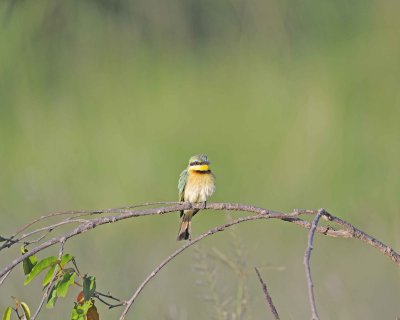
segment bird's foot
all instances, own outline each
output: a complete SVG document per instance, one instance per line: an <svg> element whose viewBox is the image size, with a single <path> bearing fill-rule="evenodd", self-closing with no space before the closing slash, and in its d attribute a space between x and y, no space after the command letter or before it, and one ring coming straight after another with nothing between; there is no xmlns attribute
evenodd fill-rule
<svg viewBox="0 0 400 320"><path fill-rule="evenodd" d="M207 207L207 201L204 201L203 204L203 209L206 209Z"/></svg>

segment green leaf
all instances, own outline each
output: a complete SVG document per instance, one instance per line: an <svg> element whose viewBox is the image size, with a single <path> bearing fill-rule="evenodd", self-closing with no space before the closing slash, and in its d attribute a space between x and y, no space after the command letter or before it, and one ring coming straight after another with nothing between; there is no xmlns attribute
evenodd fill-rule
<svg viewBox="0 0 400 320"><path fill-rule="evenodd" d="M52 288L50 291L46 305L46 308L53 308L57 300L57 289L59 282L57 282Z"/></svg>
<svg viewBox="0 0 400 320"><path fill-rule="evenodd" d="M83 289L85 300L85 301L89 301L95 291L96 287L96 278L93 276L91 276L85 275L83 281Z"/></svg>
<svg viewBox="0 0 400 320"><path fill-rule="evenodd" d="M31 313L30 315L30 310L28 306L25 302L21 302L21 305L25 315L26 320L30 320L31 319L30 317Z"/></svg>
<svg viewBox="0 0 400 320"><path fill-rule="evenodd" d="M24 274L26 275L30 273L35 265L37 264L37 258L33 255L23 260L23 266ZM21 247L21 251L22 255L28 252L24 245L22 246Z"/></svg>
<svg viewBox="0 0 400 320"><path fill-rule="evenodd" d="M85 318L85 314L81 307L77 304L74 305L76 306L72 309L71 316L71 320L84 320Z"/></svg>
<svg viewBox="0 0 400 320"><path fill-rule="evenodd" d="M62 256L60 264L62 268L75 257L69 254L66 254Z"/></svg>
<svg viewBox="0 0 400 320"><path fill-rule="evenodd" d="M5 311L3 315L2 320L10 320L11 318L12 307L11 309L10 305Z"/></svg>
<svg viewBox="0 0 400 320"><path fill-rule="evenodd" d="M57 257L53 256L50 256L36 263L32 270L28 275L24 282L24 285L26 285L32 281L40 272L47 268L51 266L57 261Z"/></svg>
<svg viewBox="0 0 400 320"><path fill-rule="evenodd" d="M71 315L71 320L84 320L85 316L82 310L77 308L77 304L72 310Z"/></svg>
<svg viewBox="0 0 400 320"><path fill-rule="evenodd" d="M91 301L86 301L83 305L75 304L74 308L72 310L71 316L71 320L84 320L87 313L90 308L91 307L93 306L93 302L90 300Z"/></svg>
<svg viewBox="0 0 400 320"><path fill-rule="evenodd" d="M51 282L52 277L54 273L54 271L57 265L55 264L51 266L45 276L42 283L44 288L46 286Z"/></svg>
<svg viewBox="0 0 400 320"><path fill-rule="evenodd" d="M57 296L60 297L65 297L67 294L69 286L73 284L75 279L76 273L68 273L70 274L65 274L61 280L60 281L57 288Z"/></svg>

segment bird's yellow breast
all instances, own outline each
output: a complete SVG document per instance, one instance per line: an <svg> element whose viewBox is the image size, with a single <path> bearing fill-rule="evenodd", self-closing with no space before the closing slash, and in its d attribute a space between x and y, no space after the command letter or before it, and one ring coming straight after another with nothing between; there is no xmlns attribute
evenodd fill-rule
<svg viewBox="0 0 400 320"><path fill-rule="evenodd" d="M205 173L201 173L194 171L190 171L188 177L187 183L185 187L184 196L184 201L195 202L203 202L207 200L207 198L213 194L215 190L215 180L214 176L211 172Z"/></svg>

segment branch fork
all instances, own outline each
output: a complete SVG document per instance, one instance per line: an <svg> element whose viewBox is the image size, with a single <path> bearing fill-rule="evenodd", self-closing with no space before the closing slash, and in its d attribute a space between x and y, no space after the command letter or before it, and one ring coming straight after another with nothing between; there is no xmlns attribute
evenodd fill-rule
<svg viewBox="0 0 400 320"><path fill-rule="evenodd" d="M156 202L140 205L100 210L91 210L55 212L42 216L19 229L16 233L9 237L1 237L6 242L0 247L0 251L7 247L11 247L17 243L36 244L30 251L8 263L0 272L0 287L14 268L25 259L56 244L61 244L59 253L60 257L63 252L65 243L71 238L100 226L117 222L127 219L159 214L163 214L192 209L248 212L253 215L239 218L206 231L182 246L165 259L151 272L128 300L121 300L115 305L110 304L109 308L123 305L125 308L119 320L124 320L127 313L144 288L164 267L181 253L203 239L237 224L249 221L264 219L275 219L294 224L303 228L309 229L307 247L304 257L310 306L313 320L319 320L314 293L314 286L311 275L310 259L315 233L319 233L329 237L355 238L373 247L392 260L396 265L400 267L400 255L390 247L349 223L329 213L325 209L313 210L297 209L287 213L279 212L250 205L235 203L207 203L206 208L203 203ZM67 216L63 221L33 230L28 233L21 234L36 223L55 216ZM47 240L50 232L54 232L61 227L70 224L79 224L65 233ZM336 229L331 226L324 227L318 226L318 222L322 218L341 227L341 229ZM32 319L36 317L43 305L45 298L53 284L55 275L53 275L52 283L48 287L36 312ZM301 217L305 215L315 216L311 223ZM154 208L142 208L152 205L165 205ZM39 238L29 240L34 234L40 234ZM274 314L275 320L279 318ZM111 295L106 297L112 299Z"/></svg>

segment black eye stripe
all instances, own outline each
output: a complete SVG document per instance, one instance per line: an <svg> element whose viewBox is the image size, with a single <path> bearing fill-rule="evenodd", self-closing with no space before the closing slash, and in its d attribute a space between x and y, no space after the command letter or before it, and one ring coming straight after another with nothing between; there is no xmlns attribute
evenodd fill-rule
<svg viewBox="0 0 400 320"><path fill-rule="evenodd" d="M204 162L194 161L195 162L191 162L190 165L190 166L203 165L208 164L208 162Z"/></svg>

